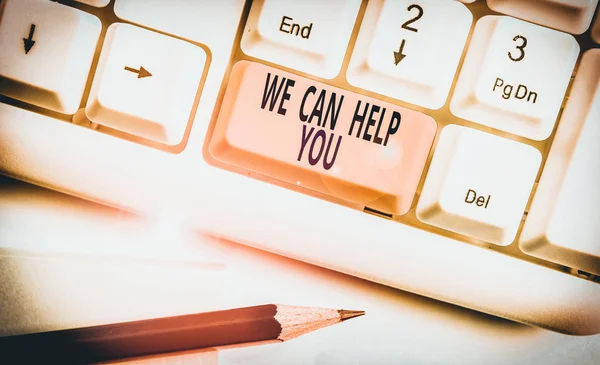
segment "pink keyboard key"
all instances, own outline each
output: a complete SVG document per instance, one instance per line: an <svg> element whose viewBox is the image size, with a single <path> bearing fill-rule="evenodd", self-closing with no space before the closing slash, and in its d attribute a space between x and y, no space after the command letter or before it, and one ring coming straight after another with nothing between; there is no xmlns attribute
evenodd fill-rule
<svg viewBox="0 0 600 365"><path fill-rule="evenodd" d="M409 210L436 132L436 123L431 117L402 107L350 92L257 63L241 61L234 66L209 148L211 155L218 160L283 181L320 192L390 214L403 215Z"/></svg>

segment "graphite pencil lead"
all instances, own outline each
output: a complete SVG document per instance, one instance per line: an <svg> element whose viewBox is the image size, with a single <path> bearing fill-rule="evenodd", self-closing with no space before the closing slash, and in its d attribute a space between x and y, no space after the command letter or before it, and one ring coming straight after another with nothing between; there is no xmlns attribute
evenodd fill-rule
<svg viewBox="0 0 600 365"><path fill-rule="evenodd" d="M340 316L341 321L344 321L353 318L361 316L365 314L365 311L351 310L346 310L340 309L342 310L338 310L338 312Z"/></svg>

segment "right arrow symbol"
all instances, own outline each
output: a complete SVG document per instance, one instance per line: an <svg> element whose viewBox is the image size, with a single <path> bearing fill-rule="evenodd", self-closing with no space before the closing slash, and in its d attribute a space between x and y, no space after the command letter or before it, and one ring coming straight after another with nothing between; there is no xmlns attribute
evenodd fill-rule
<svg viewBox="0 0 600 365"><path fill-rule="evenodd" d="M140 70L125 66L124 69L127 71L132 72L138 74L137 79L151 76L153 75L144 68L140 66Z"/></svg>
<svg viewBox="0 0 600 365"><path fill-rule="evenodd" d="M398 51L394 51L394 64L397 66L406 56L403 52L405 44L405 39L403 39L401 43L400 47Z"/></svg>

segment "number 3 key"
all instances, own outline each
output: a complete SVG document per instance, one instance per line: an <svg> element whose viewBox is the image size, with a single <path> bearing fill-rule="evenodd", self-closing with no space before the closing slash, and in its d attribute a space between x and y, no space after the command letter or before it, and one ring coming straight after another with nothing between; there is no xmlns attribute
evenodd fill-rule
<svg viewBox="0 0 600 365"><path fill-rule="evenodd" d="M544 140L551 134L579 53L579 45L571 35L505 16L486 16L478 21L451 103L451 112L457 116L478 123L536 140Z"/></svg>

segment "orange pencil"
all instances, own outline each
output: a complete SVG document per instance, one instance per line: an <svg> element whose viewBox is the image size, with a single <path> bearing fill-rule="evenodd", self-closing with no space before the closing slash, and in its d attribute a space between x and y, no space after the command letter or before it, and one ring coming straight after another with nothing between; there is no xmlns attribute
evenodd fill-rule
<svg viewBox="0 0 600 365"><path fill-rule="evenodd" d="M333 324L352 318L363 315L365 311L355 311L267 304L258 306L170 317L56 331L19 335L0 338L0 362L39 363L82 364L138 356L239 344L254 344L267 341L285 341Z"/></svg>

